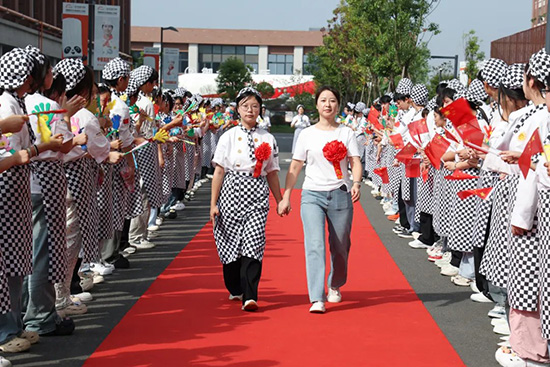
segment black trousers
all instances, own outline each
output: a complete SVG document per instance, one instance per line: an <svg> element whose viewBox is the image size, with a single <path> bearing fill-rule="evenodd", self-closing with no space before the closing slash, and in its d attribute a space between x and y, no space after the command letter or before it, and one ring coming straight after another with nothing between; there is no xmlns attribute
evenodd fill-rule
<svg viewBox="0 0 550 367"><path fill-rule="evenodd" d="M480 273L480 269L482 258L484 253L485 247L488 241L490 233L490 224L491 220L492 208L489 214L489 219L485 230L483 246L484 247L480 248L474 247L473 253L474 257L475 278L476 284L480 292L481 292L485 295L490 298L488 281L484 275Z"/></svg>
<svg viewBox="0 0 550 367"><path fill-rule="evenodd" d="M223 273L225 285L231 295L243 295L243 303L248 300L258 300L258 288L261 276L262 264L259 260L243 256L237 260L228 264L223 264Z"/></svg>
<svg viewBox="0 0 550 367"><path fill-rule="evenodd" d="M405 204L402 198L402 193L401 186L399 187L398 196L398 200L399 220L401 226L408 230L412 227L411 226L409 222L408 223L406 208Z"/></svg>
<svg viewBox="0 0 550 367"><path fill-rule="evenodd" d="M433 227L433 216L424 212L420 212L420 229L421 235L419 238L420 241L426 245L431 246L439 239Z"/></svg>

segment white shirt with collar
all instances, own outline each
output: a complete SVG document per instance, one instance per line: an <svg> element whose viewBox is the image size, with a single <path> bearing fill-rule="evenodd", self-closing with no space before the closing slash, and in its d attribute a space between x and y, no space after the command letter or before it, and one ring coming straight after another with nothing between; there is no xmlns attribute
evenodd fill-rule
<svg viewBox="0 0 550 367"><path fill-rule="evenodd" d="M6 91L0 96L0 118L5 118L14 115L23 115L25 114L20 105L10 93ZM8 138L10 148L16 151L25 149L31 146L30 135L26 124L24 124L20 132L14 133ZM7 149L0 149L0 158L5 158L12 155Z"/></svg>
<svg viewBox="0 0 550 367"><path fill-rule="evenodd" d="M87 135L87 141L86 145L88 153L99 163L103 162L108 157L110 150L110 142L103 134L100 128L98 119L94 114L85 108L81 108L71 119L71 124L77 124L81 131ZM87 153L79 146L75 146L69 153L64 156L64 162L69 162L74 161L84 156Z"/></svg>

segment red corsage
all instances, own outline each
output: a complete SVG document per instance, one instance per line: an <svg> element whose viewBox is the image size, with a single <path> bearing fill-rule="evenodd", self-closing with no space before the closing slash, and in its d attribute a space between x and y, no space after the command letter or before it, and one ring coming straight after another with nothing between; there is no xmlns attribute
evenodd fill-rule
<svg viewBox="0 0 550 367"><path fill-rule="evenodd" d="M332 163L338 179L342 179L343 175L340 167L340 163L343 159L347 157L347 149L345 145L341 142L337 140L332 140L334 141L329 142L324 146L323 151L324 156L328 161Z"/></svg>
<svg viewBox="0 0 550 367"><path fill-rule="evenodd" d="M263 163L266 160L271 156L272 150L271 146L267 143L265 142L261 144L255 149L255 153L256 163L253 176L254 178L258 178L261 174Z"/></svg>

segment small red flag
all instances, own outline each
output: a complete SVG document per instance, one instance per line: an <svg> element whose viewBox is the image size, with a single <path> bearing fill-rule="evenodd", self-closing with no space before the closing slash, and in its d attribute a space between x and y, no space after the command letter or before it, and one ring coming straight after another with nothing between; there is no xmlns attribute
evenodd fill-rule
<svg viewBox="0 0 550 367"><path fill-rule="evenodd" d="M395 148L395 149L400 150L404 148L404 143L401 135L399 134L393 134L395 135L390 135L389 137L393 144Z"/></svg>
<svg viewBox="0 0 550 367"><path fill-rule="evenodd" d="M433 139L428 143L424 151L434 168L439 169L441 164L440 162L442 157L450 146L450 142L445 139L440 135L435 135Z"/></svg>
<svg viewBox="0 0 550 367"><path fill-rule="evenodd" d="M414 155L417 151L416 147L410 143L408 143L400 152L396 154L395 159L396 159L401 162L405 163L407 161L412 159Z"/></svg>
<svg viewBox="0 0 550 367"><path fill-rule="evenodd" d="M387 184L389 183L389 179L387 167L381 167L373 170L373 172L381 177L382 181L383 184Z"/></svg>
<svg viewBox="0 0 550 367"><path fill-rule="evenodd" d="M486 187L488 188L484 188L476 189L459 191L457 194L460 199L465 199L469 197L474 195L479 197L482 199L486 199L492 190L494 188L490 187Z"/></svg>
<svg viewBox="0 0 550 367"><path fill-rule="evenodd" d="M536 154L545 152L544 151L543 145L540 138L539 129L537 128L533 133L531 137L527 143L525 148L518 161L518 164L525 179L527 177L531 164L531 157Z"/></svg>
<svg viewBox="0 0 550 367"><path fill-rule="evenodd" d="M384 129L383 125L379 122L380 113L376 108L372 107L371 108L368 115L368 121L373 125L375 129L380 130Z"/></svg>
<svg viewBox="0 0 550 367"><path fill-rule="evenodd" d="M405 164L405 176L409 178L415 178L420 177L420 167L421 159L419 158L411 158L413 159L407 161Z"/></svg>
<svg viewBox="0 0 550 367"><path fill-rule="evenodd" d="M465 143L470 143L480 147L483 145L484 138L484 134L478 126L477 127L469 124L462 124L464 125L457 126L456 129L459 134Z"/></svg>
<svg viewBox="0 0 550 367"><path fill-rule="evenodd" d="M429 132L427 124L426 119L422 119L410 123L407 127L411 135L420 136L421 134L425 134Z"/></svg>
<svg viewBox="0 0 550 367"><path fill-rule="evenodd" d="M461 125L468 124L475 126L479 128L479 124L472 110L468 101L463 98L459 98L448 106L444 107L440 110L442 112L443 116L450 120L456 128Z"/></svg>
<svg viewBox="0 0 550 367"><path fill-rule="evenodd" d="M428 179L429 170L426 168L421 171L421 175L424 182L426 182Z"/></svg>
<svg viewBox="0 0 550 367"><path fill-rule="evenodd" d="M473 179L477 179L480 177L468 174L461 170L455 170L452 175L445 176L444 178L448 180L458 180Z"/></svg>

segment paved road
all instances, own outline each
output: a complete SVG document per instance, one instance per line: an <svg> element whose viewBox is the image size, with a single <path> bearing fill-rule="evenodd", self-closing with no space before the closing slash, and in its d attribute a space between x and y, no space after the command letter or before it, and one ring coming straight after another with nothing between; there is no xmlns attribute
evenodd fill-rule
<svg viewBox="0 0 550 367"><path fill-rule="evenodd" d="M131 269L121 270L106 278L106 283L97 286L92 292L97 299L89 303L89 314L74 317L77 327L75 335L67 337L45 338L38 344L33 346L30 353L8 356L15 366L42 366L59 365L65 367L81 366L85 360L95 349L156 278L204 225L208 221L209 184L198 190L195 200L187 204L186 208L177 219L165 223L160 231L160 235L155 241L158 246L154 249L135 254L130 257ZM392 224L384 217L378 202L369 195L370 188L364 185L361 203L369 219L395 261L446 336L469 367L486 367L497 366L493 356L498 338L491 330L487 312L493 306L485 304L475 304L469 300L470 290L453 286L449 278L439 275L434 265L428 262L424 251L410 249L407 245L407 240L396 237L391 231ZM283 182L289 164L292 134L275 134L281 150L281 182ZM412 329L406 338L414 338L416 332ZM433 366L439 366L438 362L434 360Z"/></svg>

